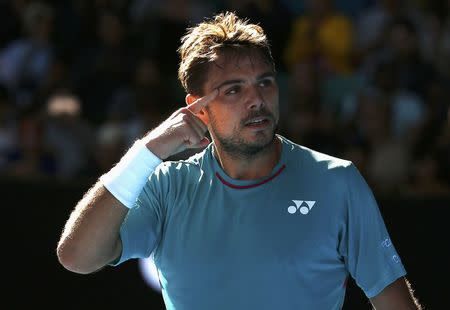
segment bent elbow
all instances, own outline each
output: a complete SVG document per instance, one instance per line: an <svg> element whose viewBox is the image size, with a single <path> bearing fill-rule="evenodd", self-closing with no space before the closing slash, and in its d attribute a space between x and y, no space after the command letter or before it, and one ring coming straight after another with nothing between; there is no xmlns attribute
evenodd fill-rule
<svg viewBox="0 0 450 310"><path fill-rule="evenodd" d="M93 272L97 270L97 268L93 268L93 266L88 266L84 260L82 255L76 253L76 251L67 246L63 245L58 245L56 253L57 253L57 257L59 262L63 267L69 271L80 274L88 274Z"/></svg>

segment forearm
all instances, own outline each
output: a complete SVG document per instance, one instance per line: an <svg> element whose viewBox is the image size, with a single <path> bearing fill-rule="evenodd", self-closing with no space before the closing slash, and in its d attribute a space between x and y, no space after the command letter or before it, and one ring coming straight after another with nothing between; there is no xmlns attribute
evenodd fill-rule
<svg viewBox="0 0 450 310"><path fill-rule="evenodd" d="M390 285L385 288L380 294L370 300L373 306L373 309L380 310L421 310L422 308L417 299L414 295L414 292L410 284L406 279L402 277L397 280Z"/></svg>
<svg viewBox="0 0 450 310"><path fill-rule="evenodd" d="M122 249L119 234L121 225L128 210L125 206L118 201L99 181L86 194L79 202L66 223L57 248L57 252L58 258L62 265L69 270L79 273L89 273L98 270L119 256Z"/></svg>

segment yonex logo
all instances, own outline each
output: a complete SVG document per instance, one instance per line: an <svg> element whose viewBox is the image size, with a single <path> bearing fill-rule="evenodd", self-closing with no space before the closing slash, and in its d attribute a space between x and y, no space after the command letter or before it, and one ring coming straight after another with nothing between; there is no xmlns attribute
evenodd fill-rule
<svg viewBox="0 0 450 310"><path fill-rule="evenodd" d="M315 205L316 201L311 201L295 200L291 200L294 202L295 206L293 205L289 206L287 210L289 214L295 214L298 209L300 213L304 215L308 214L313 207Z"/></svg>
<svg viewBox="0 0 450 310"><path fill-rule="evenodd" d="M386 238L381 244L382 246L387 248L391 246L392 244L391 240L389 239L391 238Z"/></svg>

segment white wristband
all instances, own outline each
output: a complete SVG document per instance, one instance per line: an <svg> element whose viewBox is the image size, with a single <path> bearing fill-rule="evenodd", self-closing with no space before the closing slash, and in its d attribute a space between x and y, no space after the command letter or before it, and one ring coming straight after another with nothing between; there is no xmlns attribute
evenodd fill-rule
<svg viewBox="0 0 450 310"><path fill-rule="evenodd" d="M132 208L134 205L148 178L154 170L162 161L148 149L142 140L138 140L133 145L115 166L108 172L99 178L102 183L112 195L128 208Z"/></svg>

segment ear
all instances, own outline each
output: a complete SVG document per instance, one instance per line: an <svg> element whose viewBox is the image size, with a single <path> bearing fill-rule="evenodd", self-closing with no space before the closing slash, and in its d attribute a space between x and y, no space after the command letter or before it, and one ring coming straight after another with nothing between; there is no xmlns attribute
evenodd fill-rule
<svg viewBox="0 0 450 310"><path fill-rule="evenodd" d="M207 111L203 108L202 109L200 112L196 113L196 115L199 119L203 121L204 124L208 125L209 123L209 119ZM188 106L194 102L196 100L200 98L201 97L197 96L191 94L187 94L185 98L186 105L188 105Z"/></svg>
<svg viewBox="0 0 450 310"><path fill-rule="evenodd" d="M200 97L191 94L187 94L185 98L186 105L190 105L191 104Z"/></svg>

